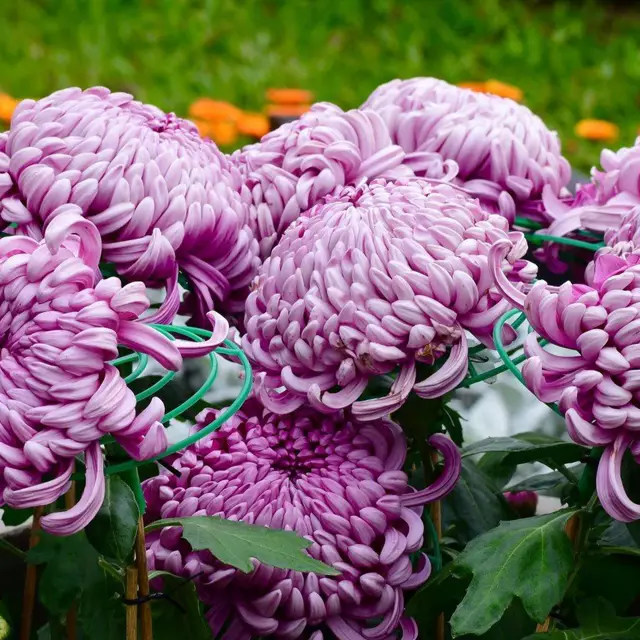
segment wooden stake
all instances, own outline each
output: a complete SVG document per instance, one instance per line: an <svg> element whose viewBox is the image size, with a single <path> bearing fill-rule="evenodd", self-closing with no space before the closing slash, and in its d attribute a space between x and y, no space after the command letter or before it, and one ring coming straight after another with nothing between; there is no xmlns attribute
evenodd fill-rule
<svg viewBox="0 0 640 640"><path fill-rule="evenodd" d="M574 548L575 548L580 526L580 517L576 514L570 518L565 527L565 531ZM551 622L551 618L549 615L544 622L545 623L538 624L536 628L536 633L545 633L549 631Z"/></svg>
<svg viewBox="0 0 640 640"><path fill-rule="evenodd" d="M30 640L37 587L37 565L33 564L28 564L26 570L26 575L23 599L20 640ZM29 549L33 548L39 541L41 528L40 521L44 511L43 507L37 507L34 512L33 521L30 534Z"/></svg>
<svg viewBox="0 0 640 640"><path fill-rule="evenodd" d="M431 517L439 541L442 537L442 516L441 501L436 501L431 506ZM436 621L435 640L445 640L445 622L444 613L440 613ZM436 451L432 450L430 454L432 463L434 466L436 464L438 459Z"/></svg>
<svg viewBox="0 0 640 640"><path fill-rule="evenodd" d="M136 542L136 563L138 575L139 597L143 598L148 596L150 592L148 570L146 554L144 523L141 515L138 524L138 532ZM151 607L149 602L147 601L140 604L141 628L141 634L142 640L153 640Z"/></svg>
<svg viewBox="0 0 640 640"><path fill-rule="evenodd" d="M138 604L126 604L126 640L137 640L137 628ZM137 570L135 566L129 566L126 570L126 596L127 600L135 600L137 597L137 583L138 581Z"/></svg>
<svg viewBox="0 0 640 640"><path fill-rule="evenodd" d="M75 602L73 602L66 616L66 631L68 640L77 640L77 607ZM72 508L76 502L76 484L73 480L69 489L65 495L65 508L68 510Z"/></svg>

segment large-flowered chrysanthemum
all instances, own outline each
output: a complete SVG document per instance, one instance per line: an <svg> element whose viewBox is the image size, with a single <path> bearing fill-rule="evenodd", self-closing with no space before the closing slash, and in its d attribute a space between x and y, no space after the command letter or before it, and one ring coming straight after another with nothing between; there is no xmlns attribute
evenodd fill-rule
<svg viewBox="0 0 640 640"><path fill-rule="evenodd" d="M74 88L59 91L39 101L25 100L16 108L9 131L0 135L0 215L6 223L17 223L18 232L40 239L43 229L65 204L74 204L96 225L103 239L103 259L115 265L121 276L154 284L166 284L169 292L159 322L168 322L178 308L177 266L188 276L196 300L191 309L200 324L214 304L232 312L240 312L257 264L257 245L245 220L246 212L240 196L240 175L211 141L200 139L194 124L141 103L124 93L111 93L101 86L84 91Z"/></svg>
<svg viewBox="0 0 640 640"><path fill-rule="evenodd" d="M99 281L98 264L101 252L100 234L93 224L80 216L79 208L76 215L65 213L53 217L41 242L22 236L4 237L0 242L0 504L23 508L52 504L68 488L76 455L84 454L87 487L77 505L67 511L43 516L42 528L57 534L70 534L85 527L102 504L104 493L103 459L99 440L110 433L129 455L137 459L149 458L162 452L166 446L165 431L160 421L165 409L157 397L138 415L135 397L110 361L118 355L118 344L150 355L167 369L179 370L183 355L201 355L212 350L226 335L229 325L218 315L213 338L205 343L173 342L137 319L149 306L143 283L135 282L123 287L117 277Z"/></svg>
<svg viewBox="0 0 640 640"><path fill-rule="evenodd" d="M591 182L578 186L575 197L567 200L559 200L551 193L545 193L543 214L552 222L547 233L563 236L581 228L602 233L612 234L621 226L624 216L640 204L640 137L633 147L620 149L616 152L606 149L601 152L600 161L602 171L593 166L591 173Z"/></svg>
<svg viewBox="0 0 640 640"><path fill-rule="evenodd" d="M535 276L535 266L519 258L527 251L522 233L509 232L507 220L496 214L490 214L454 187L415 180L390 182L380 180L343 191L300 217L288 230L260 270L255 289L247 299L243 347L256 366L255 387L264 405L278 413L287 413L309 402L321 411L336 411L353 405L354 414L363 418L381 417L398 409L412 389L425 398L436 398L456 387L467 372L467 330L489 343L493 324L510 306L493 286L488 267L488 248L499 239L510 238L514 247L509 257L511 278L528 280ZM399 373L387 398L356 402L372 376L388 373L399 367ZM434 364L450 349L449 359L427 379L416 384L416 361Z"/></svg>
<svg viewBox="0 0 640 640"><path fill-rule="evenodd" d="M368 110L353 110L345 112L330 103L320 103L313 106L310 111L294 122L288 123L268 134L258 143L245 147L231 157L244 178L243 198L248 206L251 225L260 243L260 254L263 259L269 255L274 245L286 229L300 214L345 185L350 185L363 178L411 176L412 172L406 167L401 166L404 154L400 148L392 143L384 123L378 114Z"/></svg>
<svg viewBox="0 0 640 640"><path fill-rule="evenodd" d="M417 639L416 623L404 617L404 592L424 584L431 572L427 555L411 556L422 548L424 531L420 506L442 498L454 485L460 471L460 456L454 444L444 435L431 436L430 443L444 454L444 469L434 485L416 493L409 487L403 468L407 445L401 429L389 420L357 423L342 414L326 417L307 407L283 417L265 411L252 399L226 425L171 463L179 475L165 473L144 483L148 519L210 515L293 531L313 542L307 553L340 571L340 576L319 576L257 564L248 575L215 560L208 551L194 551L181 537L180 527L165 528L147 537L148 560L152 568L195 578L201 600L210 607L207 616L215 638L227 624L224 640L249 640L255 636L287 639L323 640L327 628L340 640L390 640L400 633L403 640ZM205 410L199 417L198 423L205 426L217 416L214 410Z"/></svg>
<svg viewBox="0 0 640 640"><path fill-rule="evenodd" d="M380 113L388 127L393 143L398 144L407 154L404 161L418 176L437 177L432 171L438 172L444 163L455 174L454 162L457 166L457 181L470 195L480 198L483 205L501 213L512 222L517 210L541 195L546 184L553 194L560 195L570 179L571 171L568 161L561 155L559 140L556 133L549 130L541 119L524 106L509 99L457 87L442 80L418 77L407 80L394 80L378 87L361 107Z"/></svg>
<svg viewBox="0 0 640 640"><path fill-rule="evenodd" d="M625 521L640 519L640 506L628 498L621 480L621 466L624 453L629 447L636 459L640 461L640 441L638 437L640 426L640 256L635 254L625 257L605 253L596 257L590 273L589 284L577 285L567 282L558 288L549 286L543 281L537 282L526 295L512 287L501 273L500 264L504 256L511 248L509 242L501 241L492 248L492 268L500 289L513 304L524 310L531 325L537 333L532 333L524 345L529 359L524 363L523 376L528 386L543 402L556 402L565 417L569 434L575 442L589 446L605 448L597 473L597 491L603 506L612 517ZM568 351L549 353L538 344L538 335Z"/></svg>

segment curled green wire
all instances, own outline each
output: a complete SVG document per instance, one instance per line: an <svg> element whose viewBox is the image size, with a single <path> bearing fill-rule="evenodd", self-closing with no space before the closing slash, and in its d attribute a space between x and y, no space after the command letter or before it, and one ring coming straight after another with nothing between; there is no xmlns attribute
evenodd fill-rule
<svg viewBox="0 0 640 640"><path fill-rule="evenodd" d="M162 422L167 422L189 408L202 399L214 382L218 369L215 354L235 357L239 360L243 368L243 385L237 397L213 422L182 440L167 448L164 452L152 459L140 461L130 460L108 466L105 470L105 475L119 474L159 460L165 457L175 454L207 436L217 429L239 410L251 391L252 381L252 372L250 364L242 350L231 341L225 340L225 347L220 347L208 356L211 366L211 370L207 378L200 388L187 400L163 417ZM200 341L210 336L211 332L190 327L174 327L151 325L166 334L170 332L188 336L192 334Z"/></svg>
<svg viewBox="0 0 640 640"><path fill-rule="evenodd" d="M512 309L500 318L494 327L493 336L496 349L506 368L526 387L524 379L520 371L516 365L521 363L526 359L526 355L518 356L517 358L511 359L502 342L502 334L503 328L506 322L518 314L525 315L517 309ZM555 403L546 403L557 414L564 417ZM540 344L548 344L543 339Z"/></svg>
<svg viewBox="0 0 640 640"><path fill-rule="evenodd" d="M524 234L528 241L535 244L541 244L544 242L550 242L595 251L605 246L605 242L599 242L595 243L564 237L536 233L534 234Z"/></svg>

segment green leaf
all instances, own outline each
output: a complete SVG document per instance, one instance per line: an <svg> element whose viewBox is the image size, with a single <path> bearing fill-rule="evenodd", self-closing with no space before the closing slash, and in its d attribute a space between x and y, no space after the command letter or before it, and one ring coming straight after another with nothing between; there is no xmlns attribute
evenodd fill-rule
<svg viewBox="0 0 640 640"><path fill-rule="evenodd" d="M456 537L464 544L481 534L497 526L503 520L508 520L512 519L512 513L501 493L495 486L491 479L479 470L471 460L465 459L462 464L461 475L455 487L443 502L445 516L445 527L455 523L456 529Z"/></svg>
<svg viewBox="0 0 640 640"><path fill-rule="evenodd" d="M226 520L219 517L199 516L156 521L147 527L148 531L167 526L182 526L183 536L195 550L208 549L220 561L246 572L253 570L252 557L265 564L279 568L329 575L339 575L338 571L302 552L313 543L291 532L271 529L261 526Z"/></svg>
<svg viewBox="0 0 640 640"><path fill-rule="evenodd" d="M133 491L118 475L112 475L107 478L103 504L93 520L85 529L88 540L101 555L124 566L130 560L135 542L140 512Z"/></svg>
<svg viewBox="0 0 640 640"><path fill-rule="evenodd" d="M170 595L171 599L180 605L181 609L168 599L157 600L152 603L153 627L153 634L154 640L175 640L182 637L192 640L211 640L211 631L204 618L196 592L195 585L191 582L185 582L172 576L163 578L163 591Z"/></svg>
<svg viewBox="0 0 640 640"><path fill-rule="evenodd" d="M27 561L32 564L46 564L39 581L38 590L40 601L52 615L61 615L66 613L74 600L78 597L84 585L97 565L98 554L87 542L83 532L70 536L58 537L42 533L39 543L28 552Z"/></svg>
<svg viewBox="0 0 640 640"><path fill-rule="evenodd" d="M509 454L502 452L490 452L483 455L477 463L477 467L484 473L492 479L497 489L502 489L511 480L517 469L517 465L505 463L505 457Z"/></svg>
<svg viewBox="0 0 640 640"><path fill-rule="evenodd" d="M411 596L406 608L406 614L416 619L419 627L423 632L433 627L439 614L443 611L446 615L454 610L458 603L462 600L469 583L469 577L456 572L455 563L450 563L429 579L426 584Z"/></svg>
<svg viewBox="0 0 640 640"><path fill-rule="evenodd" d="M82 531L71 536L57 537L43 533L39 542L28 554L28 562L36 564L46 564L39 582L38 592L40 600L53 616L62 616L67 612L74 600L78 600L78 622L86 638L93 640L122 640L125 634L124 619L125 608L120 599L122 592L122 582L116 579L99 565L99 555L88 541L83 531Z"/></svg>
<svg viewBox="0 0 640 640"><path fill-rule="evenodd" d="M563 529L574 511L560 511L553 514L501 523L499 527L488 532L472 541L454 563L458 568L472 572L473 578L466 595L452 616L451 623L454 635L474 634L480 635L490 629L502 616L514 598L519 598L530 617L539 622L543 621L553 606L562 600L573 565L573 552L571 544Z"/></svg>
<svg viewBox="0 0 640 640"><path fill-rule="evenodd" d="M608 600L615 608L618 613L625 613L640 593L640 558L616 555L598 556L589 555L584 560L581 566L576 579L576 590L582 598L592 598L605 594Z"/></svg>
<svg viewBox="0 0 640 640"><path fill-rule="evenodd" d="M623 640L640 640L640 617L626 618L616 616L613 606L601 597L583 602L578 608L577 615L580 627L575 629L571 629L527 636L526 640L612 640L617 638Z"/></svg>
<svg viewBox="0 0 640 640"><path fill-rule="evenodd" d="M483 640L518 640L524 636L534 631L536 627L536 625L527 614L519 600L515 599L508 608L500 620L490 629L479 638ZM479 640L478 635L466 635L460 637L460 640Z"/></svg>
<svg viewBox="0 0 640 640"><path fill-rule="evenodd" d="M14 509L5 505L2 509L2 522L7 526L19 526L28 520L33 514L33 509Z"/></svg>
<svg viewBox="0 0 640 640"><path fill-rule="evenodd" d="M122 640L125 636L125 607L121 601L122 593L122 583L117 580L110 574L98 567L88 585L83 589L78 608L78 621L85 638L93 640Z"/></svg>
<svg viewBox="0 0 640 640"><path fill-rule="evenodd" d="M515 492L528 490L537 492L542 495L556 497L560 497L569 482L563 474L557 471L541 474L530 477L506 488L505 491L510 491ZM570 468L570 471L578 477L580 476L584 465L578 465Z"/></svg>
<svg viewBox="0 0 640 640"><path fill-rule="evenodd" d="M448 434L456 445L460 447L463 443L463 437L462 418L458 412L457 412L446 404L442 406L442 423Z"/></svg>
<svg viewBox="0 0 640 640"><path fill-rule="evenodd" d="M463 449L462 455L467 456L493 452L507 452L503 463L510 464L520 464L528 462L551 460L558 464L563 464L578 461L588 453L588 449L576 444L540 434L526 434L521 434L516 438L506 437L488 438L470 445Z"/></svg>

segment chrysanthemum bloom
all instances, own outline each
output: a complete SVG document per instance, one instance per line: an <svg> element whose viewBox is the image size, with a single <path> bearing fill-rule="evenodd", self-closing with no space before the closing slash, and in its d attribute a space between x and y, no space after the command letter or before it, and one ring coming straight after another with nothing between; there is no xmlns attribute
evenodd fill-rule
<svg viewBox="0 0 640 640"><path fill-rule="evenodd" d="M597 473L597 490L603 506L611 516L625 522L640 518L640 507L628 498L621 480L622 457L629 446L636 459L640 459L640 441L636 438L640 427L640 256L634 254L626 258L610 254L603 254L596 257L589 285L573 285L569 281L558 288L549 286L543 281L537 282L526 295L513 287L499 270L503 257L511 248L509 241L501 241L491 249L491 267L501 292L514 304L525 311L528 321L535 330L527 339L525 349L529 358L523 366L523 376L529 388L544 402L556 402L564 415L569 433L575 442L589 446L605 448ZM537 343L538 334L554 345L571 351L559 353L548 353Z"/></svg>
<svg viewBox="0 0 640 640"><path fill-rule="evenodd" d="M538 494L533 491L528 491L513 492L506 492L504 496L506 500L515 512L521 517L530 517L535 515L538 502Z"/></svg>
<svg viewBox="0 0 640 640"><path fill-rule="evenodd" d="M544 193L544 214L552 223L546 233L563 236L581 228L602 233L611 233L620 226L625 215L640 204L640 137L632 148L622 148L616 152L606 149L602 151L600 158L601 170L593 166L591 182L578 186L575 198L567 200L559 200L551 193Z"/></svg>
<svg viewBox="0 0 640 640"><path fill-rule="evenodd" d="M536 266L519 259L527 250L522 234L508 231L508 221L496 214L490 214L454 187L416 179L393 182L378 181L345 190L300 217L288 230L260 270L255 289L247 299L243 347L256 366L255 387L264 405L276 413L287 413L308 402L322 411L336 411L353 405L353 413L362 419L386 416L401 406L412 389L425 398L436 398L456 387L467 372L467 343L465 329L489 343L494 322L510 307L493 286L488 267L489 246L500 239L510 238L514 248L509 257L512 278L528 280L535 276ZM398 369L399 373L388 397L358 402L371 377ZM427 379L416 384L416 361L433 364L450 349L449 359Z"/></svg>
<svg viewBox="0 0 640 640"><path fill-rule="evenodd" d="M143 283L135 282L122 287L117 277L99 281L98 264L101 252L100 234L92 223L81 217L77 206L77 214L61 213L53 216L41 242L20 235L0 239L0 504L20 509L51 504L68 489L75 457L84 453L86 488L76 507L42 517L43 529L60 535L73 533L87 525L103 502L104 490L103 462L99 439L110 433L130 456L139 460L162 453L168 443L160 420L165 408L157 397L137 416L135 397L114 366L107 363L118 355L119 344L152 356L162 365L175 371L181 367L181 355L199 355L209 352L227 335L228 323L218 315L213 339L205 343L173 342L137 319L149 306Z"/></svg>
<svg viewBox="0 0 640 640"><path fill-rule="evenodd" d="M83 91L76 88L59 91L40 101L24 100L13 114L10 130L0 136L0 215L6 223L17 223L19 232L40 240L43 230L63 204L74 204L96 225L103 239L103 260L114 264L122 276L152 284L166 284L169 293L162 313L155 320L168 322L178 308L177 267L188 276L197 303L193 311L200 323L214 304L234 313L242 310L248 287L257 267L257 245L245 220L245 209L240 196L240 176L211 141L201 139L192 123L133 100L132 96L98 87Z"/></svg>
<svg viewBox="0 0 640 640"><path fill-rule="evenodd" d="M433 435L429 442L444 455L444 469L433 485L417 492L410 488L402 468L407 446L401 428L387 419L358 424L342 413L327 418L308 407L282 417L265 411L252 399L229 423L171 463L180 476L165 473L144 483L148 519L209 515L293 531L313 542L307 553L341 572L338 576L321 576L265 566L255 561L254 570L247 575L214 559L208 551L194 551L181 537L180 527L165 528L147 537L147 555L151 568L196 578L200 597L211 608L206 612L215 638L228 623L225 640L249 640L253 637L323 640L327 628L340 640L391 640L398 637L414 640L418 637L414 621L403 617L404 592L422 585L430 575L430 562L424 553L412 558L423 546L422 504L441 499L454 485L460 473L460 453L445 435ZM207 409L198 418L203 426L215 419L215 411Z"/></svg>
<svg viewBox="0 0 640 640"><path fill-rule="evenodd" d="M354 184L362 178L411 176L412 172L401 164L405 155L400 148L392 143L385 125L378 114L363 109L345 112L330 103L320 103L296 121L283 125L263 138L260 142L239 150L232 157L244 178L243 197L248 206L251 225L260 243L260 254L263 259L270 255L272 248L284 231L300 214L345 185Z"/></svg>
<svg viewBox="0 0 640 640"><path fill-rule="evenodd" d="M480 198L483 205L513 221L516 211L541 196L545 185L558 196L571 178L571 167L561 153L557 134L546 127L542 120L526 107L508 99L455 86L438 79L417 77L407 80L394 80L378 87L365 102L361 108L375 110L385 119L394 143L400 145L407 155L404 161L418 176L436 177L429 174L434 162L441 164L453 161L458 165L457 181L470 195Z"/></svg>

